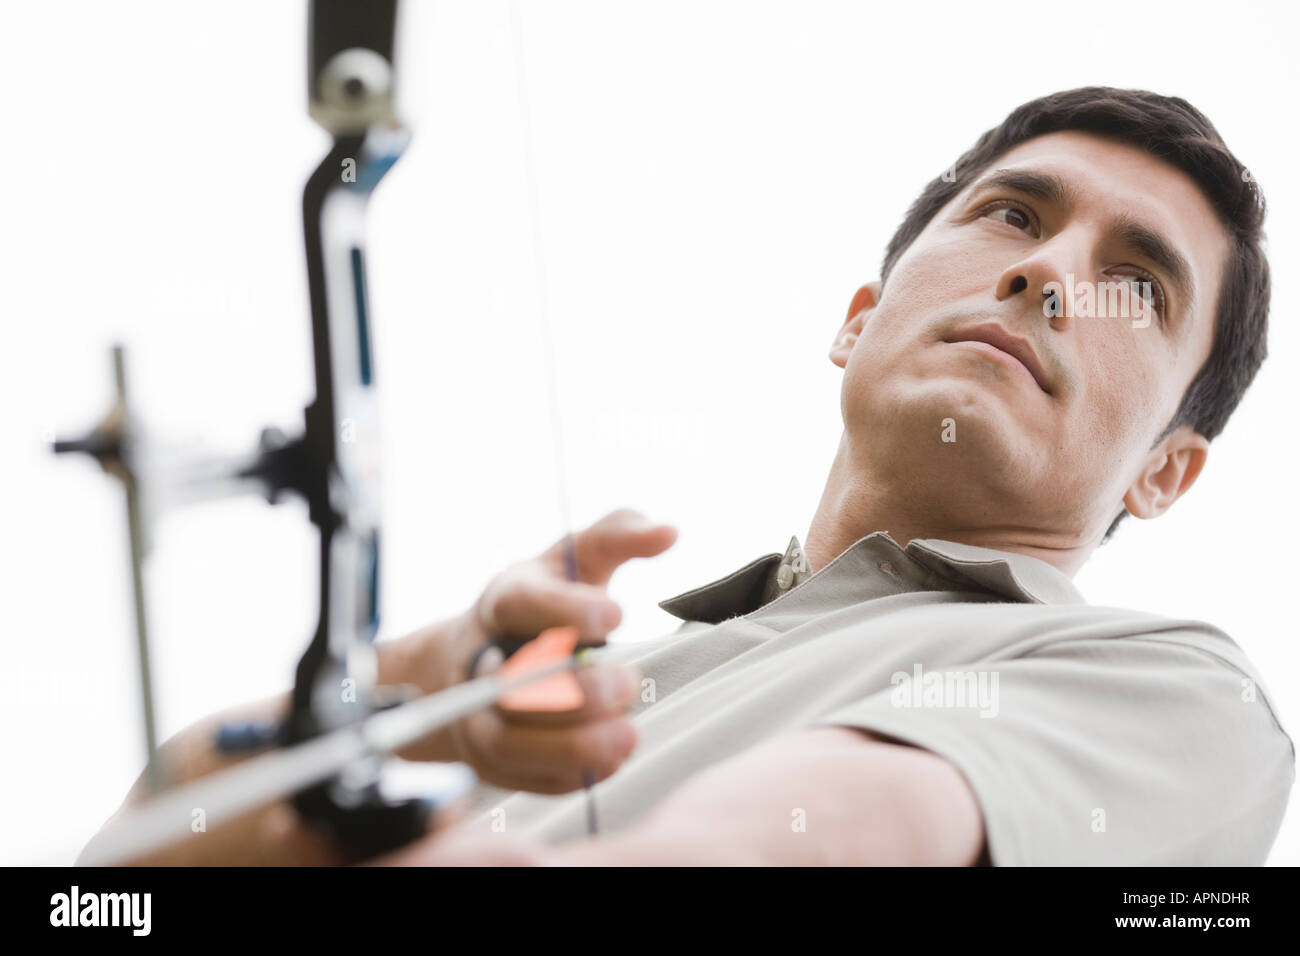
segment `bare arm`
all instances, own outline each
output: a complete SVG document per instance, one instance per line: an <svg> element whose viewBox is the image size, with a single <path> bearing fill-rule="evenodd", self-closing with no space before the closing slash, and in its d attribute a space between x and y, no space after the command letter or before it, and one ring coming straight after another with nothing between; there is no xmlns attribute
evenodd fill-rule
<svg viewBox="0 0 1300 956"><path fill-rule="evenodd" d="M243 704L204 718L168 739L158 750L170 785L187 782L238 762L244 757L221 754L212 747L218 729L223 723L241 721L272 721L282 719L288 711L289 694L283 693L257 701ZM453 618L425 628L399 639L376 644L379 685L415 685L425 694L451 685ZM418 756L423 759L453 760L445 739L439 738L422 743ZM146 775L142 773L126 797L127 806L149 796Z"/></svg>
<svg viewBox="0 0 1300 956"><path fill-rule="evenodd" d="M643 824L625 833L567 844L550 853L544 862L560 865L972 865L982 860L985 839L981 809L965 778L950 762L930 752L846 727L820 727L772 739L692 777L663 801Z"/></svg>
<svg viewBox="0 0 1300 956"><path fill-rule="evenodd" d="M249 812L213 830L135 861L140 864L157 865L339 863L338 854L329 843L300 824L286 803L278 803ZM213 747L219 726L228 722L281 720L290 706L286 692L206 717L175 734L159 747L159 758L170 786L188 782L233 765L249 756L223 754ZM413 684L426 694L448 685L458 650L455 640L455 619L448 619L401 638L376 644L379 685ZM411 759L451 760L450 744L444 734L422 742L403 754ZM109 830L119 815L145 801L151 794L146 774L142 773L126 796L119 810L103 827Z"/></svg>

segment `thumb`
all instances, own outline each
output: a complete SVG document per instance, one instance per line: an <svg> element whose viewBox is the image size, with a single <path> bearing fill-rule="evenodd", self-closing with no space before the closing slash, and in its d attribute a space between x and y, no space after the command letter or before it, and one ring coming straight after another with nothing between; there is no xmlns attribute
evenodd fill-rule
<svg viewBox="0 0 1300 956"><path fill-rule="evenodd" d="M630 509L617 509L574 535L574 545L580 581L600 586L606 585L617 568L631 558L656 556L671 547L678 537L677 529L670 524L653 522L637 511ZM563 539L551 549L551 555L559 560L563 569Z"/></svg>

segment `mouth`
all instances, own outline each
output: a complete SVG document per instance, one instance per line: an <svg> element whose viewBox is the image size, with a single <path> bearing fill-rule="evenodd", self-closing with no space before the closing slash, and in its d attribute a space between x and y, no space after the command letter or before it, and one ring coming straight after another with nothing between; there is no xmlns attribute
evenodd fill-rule
<svg viewBox="0 0 1300 956"><path fill-rule="evenodd" d="M1018 370L1030 377L1041 390L1048 395L1052 393L1045 370L1033 349L1027 341L1011 334L994 322L970 327L951 334L944 339L945 343L978 349L992 358Z"/></svg>

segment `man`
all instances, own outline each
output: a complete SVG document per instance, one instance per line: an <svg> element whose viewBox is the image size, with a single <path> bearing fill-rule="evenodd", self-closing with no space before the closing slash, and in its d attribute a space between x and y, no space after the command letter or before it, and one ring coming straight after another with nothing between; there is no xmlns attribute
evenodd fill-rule
<svg viewBox="0 0 1300 956"><path fill-rule="evenodd" d="M1166 512L1191 486L1264 357L1270 274L1260 246L1264 208L1254 182L1205 118L1183 100L1137 91L1085 87L1022 105L924 190L890 243L879 280L859 288L831 345L830 360L843 370L842 437L806 539L660 605L684 621L672 635L615 647L632 680L618 687L614 664L584 674L588 705L569 719L482 711L407 756L468 760L484 778L464 825L392 855L385 863L1261 864L1269 853L1294 779L1294 749L1253 666L1228 636L1208 624L1086 604L1069 579L1127 513L1149 520ZM558 548L501 576L469 613L382 648L382 679L435 689L465 678L473 654L492 633L527 636L550 624L576 623L595 641L612 628L603 589L619 563L668 548L674 532L618 511L579 536L580 584L565 583ZM330 860L330 851L280 806L243 823L250 860ZM167 745L193 775L213 768L197 729ZM594 769L601 836L586 839L582 769Z"/></svg>

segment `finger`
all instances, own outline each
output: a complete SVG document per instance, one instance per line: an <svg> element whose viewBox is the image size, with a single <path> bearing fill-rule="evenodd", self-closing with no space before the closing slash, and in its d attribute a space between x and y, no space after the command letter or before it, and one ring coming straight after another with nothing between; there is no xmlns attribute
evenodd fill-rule
<svg viewBox="0 0 1300 956"><path fill-rule="evenodd" d="M598 586L580 582L572 582L535 570L523 569L497 578L480 601L480 625L486 634L529 638L550 627L573 626L578 628L581 641L586 644L601 643L609 632L615 629L622 620L621 608Z"/></svg>
<svg viewBox="0 0 1300 956"><path fill-rule="evenodd" d="M669 524L653 522L633 509L617 509L586 528L573 535L579 581L600 586L607 585L615 570L630 558L656 556L672 546L678 535L676 528ZM545 553L549 566L562 577L567 573L563 538Z"/></svg>
<svg viewBox="0 0 1300 956"><path fill-rule="evenodd" d="M566 773L553 767L536 767L529 769L502 764L496 756L482 749L476 741L482 739L493 740L496 729L488 724L491 717L501 721L499 715L490 714L468 718L457 723L451 730L460 759L470 763L483 783L507 789L547 794L561 793L576 789L575 785L565 780ZM571 781L573 775L570 771L567 775Z"/></svg>
<svg viewBox="0 0 1300 956"><path fill-rule="evenodd" d="M624 715L629 705L635 700L640 689L640 671L631 666L613 663L597 663L580 668L572 675L577 681L582 693L582 706L564 711L539 711L498 706L497 710L507 722L520 726L562 728Z"/></svg>
<svg viewBox="0 0 1300 956"><path fill-rule="evenodd" d="M471 763L482 778L498 786L513 786L547 793L562 792L582 786L582 771L588 771L597 779L604 779L617 770L636 747L637 730L629 718L620 716L564 728L540 727L509 722L494 711L484 711L466 718L464 730L465 746ZM527 779L527 786L516 781Z"/></svg>

